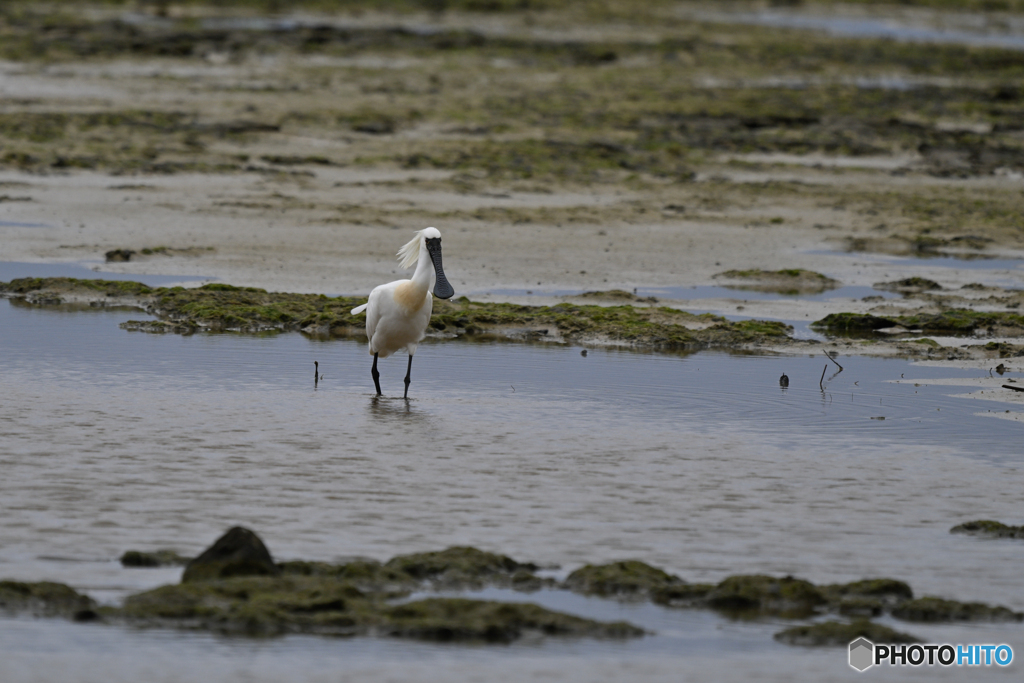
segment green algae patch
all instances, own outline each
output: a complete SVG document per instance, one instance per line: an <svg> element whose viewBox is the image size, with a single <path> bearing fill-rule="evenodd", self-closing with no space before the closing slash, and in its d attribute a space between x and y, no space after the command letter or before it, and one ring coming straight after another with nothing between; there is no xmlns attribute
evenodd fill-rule
<svg viewBox="0 0 1024 683"><path fill-rule="evenodd" d="M155 290L141 283L130 281L54 277L56 278L22 278L13 280L7 283L0 283L0 294L13 298L25 298L25 295L43 292L50 294L57 298L62 294L66 295L79 293L89 295L115 298L120 297L142 297L151 295Z"/></svg>
<svg viewBox="0 0 1024 683"><path fill-rule="evenodd" d="M977 520L957 525L950 529L951 533L974 535L996 538L1009 538L1024 539L1024 526L1010 526L997 521L989 520Z"/></svg>
<svg viewBox="0 0 1024 683"><path fill-rule="evenodd" d="M667 588L672 588L684 583L680 578L676 576L637 560L629 560L602 565L587 565L572 572L564 582L565 587L575 592L590 595L624 597L650 597Z"/></svg>
<svg viewBox="0 0 1024 683"><path fill-rule="evenodd" d="M530 603L508 603L458 598L429 598L392 607L384 612L384 623L378 628L389 635L439 641L479 641L508 643L531 631L545 635L580 636L607 638L624 638L644 635L644 630L625 622L601 622L560 613Z"/></svg>
<svg viewBox="0 0 1024 683"><path fill-rule="evenodd" d="M1024 615L1001 606L993 606L976 602L966 603L934 597L921 597L901 604L892 610L892 616L907 621L932 623L947 622L1021 622Z"/></svg>
<svg viewBox="0 0 1024 683"><path fill-rule="evenodd" d="M923 313L905 316L879 317L867 314L843 313L830 314L822 319L811 323L812 328L831 333L860 334L870 334L880 329L899 326L908 329L919 330L926 333L952 335L972 335L977 329L1008 334L1024 334L1024 316L1017 313L1003 312L982 312L965 309L949 309L935 314Z"/></svg>
<svg viewBox="0 0 1024 683"><path fill-rule="evenodd" d="M717 274L713 277L733 281L723 286L735 289L752 291L771 292L790 295L807 294L815 294L837 288L841 283L820 273L798 268L769 271L756 269L746 270L730 270Z"/></svg>
<svg viewBox="0 0 1024 683"><path fill-rule="evenodd" d="M896 318L901 326L909 328L918 328L927 333L944 333L956 335L964 335L971 334L980 329L994 331L998 329L1020 333L1024 331L1024 316L1016 313L1002 312L982 312L965 309L950 309L937 314L921 314Z"/></svg>
<svg viewBox="0 0 1024 683"><path fill-rule="evenodd" d="M185 557L172 550L163 549L151 552L131 550L124 552L120 559L122 566L127 567L138 567L142 568L170 566L185 566L193 559Z"/></svg>
<svg viewBox="0 0 1024 683"><path fill-rule="evenodd" d="M844 647L855 639L863 637L873 642L886 643L910 643L921 642L916 637L867 620L858 620L848 623L831 620L822 622L792 627L776 633L774 639L783 643L799 646Z"/></svg>
<svg viewBox="0 0 1024 683"><path fill-rule="evenodd" d="M812 615L817 609L827 603L827 599L820 589L810 582L792 577L777 578L764 575L740 575L728 577L720 583L707 595L706 602L709 607L736 616L780 616L790 618L798 618Z"/></svg>
<svg viewBox="0 0 1024 683"><path fill-rule="evenodd" d="M91 598L78 592L64 584L52 582L25 582L2 580L0 584L0 611L12 614L29 614L34 616L61 617L69 618L79 621L88 621L96 618L95 608L96 604Z"/></svg>
<svg viewBox="0 0 1024 683"><path fill-rule="evenodd" d="M158 317L159 321L129 321L121 326L133 331L191 333L203 330L252 332L299 331L318 337L360 337L365 335L365 315L351 315L351 308L366 302L366 297L328 297L323 295L270 292L261 289L216 283L194 288L152 288L133 282L51 278L27 278L0 285L0 295L41 305L86 299L104 305L123 304L137 306ZM428 332L449 337L492 337L531 340L541 339L579 343L617 344L652 348L694 348L702 346L734 346L768 340L787 340L793 328L779 321L746 320L733 322L707 313L698 315L667 307L620 305L607 306L565 303L552 306L531 306L503 303L478 303L462 297L454 301L436 300Z"/></svg>

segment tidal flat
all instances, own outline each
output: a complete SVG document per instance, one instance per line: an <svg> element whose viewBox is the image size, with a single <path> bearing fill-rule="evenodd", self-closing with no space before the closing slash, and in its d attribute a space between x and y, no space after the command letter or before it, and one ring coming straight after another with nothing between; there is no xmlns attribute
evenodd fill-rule
<svg viewBox="0 0 1024 683"><path fill-rule="evenodd" d="M912 7L808 0L796 5L544 0L396 0L334 4L317 0L129 3L70 1L45 5L16 1L0 6L0 276L0 465L2 601L65 585L89 599L80 623L26 611L0 619L0 680L24 682L405 680L842 680L850 673L839 646L852 634L933 642L1006 642L1022 653L1020 442L1024 280L1021 2L920 0ZM469 546L532 566L522 584L412 585L383 603L361 594L273 598L298 625L330 614L355 631L343 638L291 633L267 639L114 620L131 598L180 585L182 566L232 525L258 530L282 567L383 567L393 558ZM392 255L416 228L438 227L456 299L437 305L430 335L417 354L409 402L397 400L402 362L382 362L383 398L374 400L360 322L346 313L376 285L401 276ZM428 617L403 602L487 620L497 614L534 624L632 623L643 637L523 637L444 644L368 633L391 619ZM254 585L209 598L221 615L242 613ZM874 671L897 681L914 672ZM717 607L747 605L744 617ZM492 605L527 602L535 611Z"/></svg>

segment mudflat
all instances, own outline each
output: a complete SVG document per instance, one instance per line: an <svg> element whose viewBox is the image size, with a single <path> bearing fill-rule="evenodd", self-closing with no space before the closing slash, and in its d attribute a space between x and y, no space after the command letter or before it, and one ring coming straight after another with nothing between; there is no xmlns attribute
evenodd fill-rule
<svg viewBox="0 0 1024 683"><path fill-rule="evenodd" d="M395 2L347 3L344 13L311 3L156 4L7 3L0 15L0 261L99 262L109 272L206 276L231 285L294 293L365 295L374 285L401 276L393 255L413 230L435 225L444 235L446 270L459 295L484 303L578 304L581 293L664 289L655 302L600 296L585 303L670 307L755 318L810 322L845 313L885 320L855 330L846 318L825 330L859 335L871 343L838 342L850 351L983 359L1019 354L1020 270L1012 259L1024 258L1023 50L965 44L904 41L724 20L703 5L662 2ZM943 28L956 16L939 10L887 10L855 4L827 8L838 17L880 16L899 25ZM1013 30L1016 4L976 15L982 21ZM859 288L857 297L795 296L840 287ZM933 317L975 320L969 325L926 325ZM792 12L815 15L825 6L810 2ZM900 287L913 277L932 285ZM905 341L928 333L931 344ZM718 286L710 295L685 293Z"/></svg>

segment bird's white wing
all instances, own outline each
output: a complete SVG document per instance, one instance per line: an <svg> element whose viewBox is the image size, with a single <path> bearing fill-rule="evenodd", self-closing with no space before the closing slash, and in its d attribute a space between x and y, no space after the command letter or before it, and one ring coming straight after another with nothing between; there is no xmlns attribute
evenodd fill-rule
<svg viewBox="0 0 1024 683"><path fill-rule="evenodd" d="M366 333L368 339L372 339L381 317L381 308L382 298L388 285L380 285L371 291L368 302L366 305Z"/></svg>

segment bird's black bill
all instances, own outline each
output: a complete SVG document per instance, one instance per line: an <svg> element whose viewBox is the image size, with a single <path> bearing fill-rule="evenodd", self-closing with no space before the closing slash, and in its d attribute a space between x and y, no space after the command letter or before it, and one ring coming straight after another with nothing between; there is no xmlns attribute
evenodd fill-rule
<svg viewBox="0 0 1024 683"><path fill-rule="evenodd" d="M447 299L452 297L455 293L453 288L446 278L443 270L442 263L441 241L440 238L432 238L426 240L426 246L434 267L436 278L435 286L433 290L433 294L440 299Z"/></svg>

